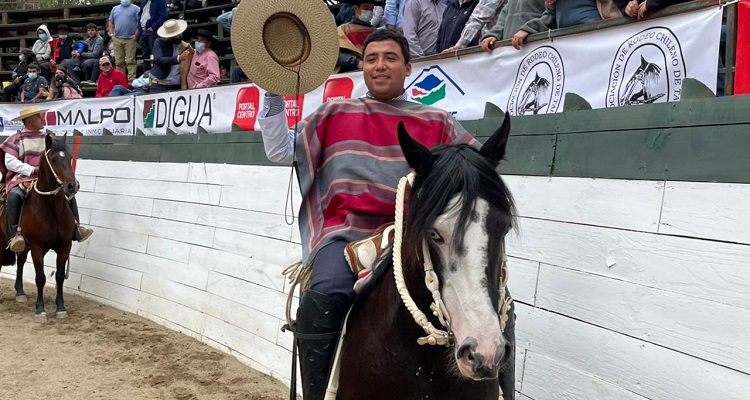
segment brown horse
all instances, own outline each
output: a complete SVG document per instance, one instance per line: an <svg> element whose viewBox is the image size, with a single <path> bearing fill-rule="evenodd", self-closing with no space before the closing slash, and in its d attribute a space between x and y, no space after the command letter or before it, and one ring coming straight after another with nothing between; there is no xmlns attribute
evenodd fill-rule
<svg viewBox="0 0 750 400"><path fill-rule="evenodd" d="M507 113L505 121L479 151L468 145L441 145L430 151L412 139L403 127L399 125L399 140L407 162L417 172L408 202L401 255L404 281L416 305L424 312L435 327L442 325L429 309L434 297L425 284L424 256L420 244L426 243L439 283L439 290L447 315L447 346L418 344L418 338L426 335L405 306L396 285L394 268L389 268L391 257L384 257L383 262L356 301L349 315L340 359L338 400L380 399L497 400L502 386L505 399L513 399L513 312L511 308L505 332L501 330L500 309L503 239L514 223L513 198L495 169L504 155L510 129L510 121Z"/></svg>
<svg viewBox="0 0 750 400"><path fill-rule="evenodd" d="M72 169L72 158L64 141L60 141L50 134L45 137L45 151L40 161L38 178L23 206L20 223L21 230L29 245L25 251L17 254L17 270L15 286L17 302L26 302L26 296L23 289L23 268L30 250L34 265L37 290L37 300L35 308L35 319L41 321L46 320L43 296L43 291L46 281L44 270L44 256L50 250L57 252L56 267L56 318L61 319L67 317L63 296L63 283L66 276L65 266L70 254L76 223L68 201L77 191L79 187ZM7 219L5 210L0 217L3 234L3 243L7 243L9 237L6 224ZM12 265L13 253L6 249L3 253L2 265Z"/></svg>

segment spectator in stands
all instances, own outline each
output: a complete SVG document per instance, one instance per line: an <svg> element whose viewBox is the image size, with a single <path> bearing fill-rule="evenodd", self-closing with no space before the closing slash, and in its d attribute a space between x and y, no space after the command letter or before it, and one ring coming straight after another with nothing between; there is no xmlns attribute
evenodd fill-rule
<svg viewBox="0 0 750 400"><path fill-rule="evenodd" d="M81 35L77 33L70 33L69 38L73 40L72 49L70 59L59 65L70 70L70 72L83 72L83 62L80 55L88 50L88 42L82 39Z"/></svg>
<svg viewBox="0 0 750 400"><path fill-rule="evenodd" d="M63 99L76 99L82 97L82 92L77 83L68 77L66 68L60 64L56 69L54 77L51 83L49 93L46 100Z"/></svg>
<svg viewBox="0 0 750 400"><path fill-rule="evenodd" d="M81 72L86 83L93 85L98 77L98 72L96 76L92 76L95 68L98 70L98 62L102 55L104 47L104 40L97 30L97 26L93 23L89 23L86 27L87 36L85 40L86 48L82 53L75 49L72 53L73 59L67 63L68 75L76 82L81 83ZM82 71L75 67L80 66Z"/></svg>
<svg viewBox="0 0 750 400"><path fill-rule="evenodd" d="M32 47L32 51L35 53L36 59L36 65L39 70L38 72L43 76L48 79L51 77L51 69L50 60L52 56L52 50L51 43L53 39L46 25L43 24L38 27L37 32L38 39Z"/></svg>
<svg viewBox="0 0 750 400"><path fill-rule="evenodd" d="M409 0L404 9L404 13L402 25L404 35L408 41L411 57L414 58L428 56L437 53L437 39L443 16L446 6L441 0Z"/></svg>
<svg viewBox="0 0 750 400"><path fill-rule="evenodd" d="M512 39L513 46L517 49L519 49L526 37L531 34L547 30L547 24L551 24L551 18L549 14L545 14L545 1L553 8L555 3L551 0L508 0L508 2L502 11L494 27L487 31L481 42L481 47L488 53L492 53L492 47L496 41L501 40Z"/></svg>
<svg viewBox="0 0 750 400"><path fill-rule="evenodd" d="M380 6L378 5L374 7L373 12L373 17L371 23L372 27L378 28L385 27L384 8L384 6Z"/></svg>
<svg viewBox="0 0 750 400"><path fill-rule="evenodd" d="M631 17L640 19L644 17L646 12L653 12L660 9L674 4L686 2L691 0L618 0L614 0L617 5L623 14Z"/></svg>
<svg viewBox="0 0 750 400"><path fill-rule="evenodd" d="M183 8L182 3L180 0L167 0L167 7L169 11L181 10Z"/></svg>
<svg viewBox="0 0 750 400"><path fill-rule="evenodd" d="M143 70L148 71L151 67L150 58L152 54L152 49L157 38L156 32L168 18L168 12L166 0L145 0L141 3L140 18L140 22L138 28L140 33L139 38L139 42L141 49L141 53L143 60Z"/></svg>
<svg viewBox="0 0 750 400"><path fill-rule="evenodd" d="M139 38L139 16L140 10L138 6L132 5L130 0L120 0L120 5L114 6L108 20L108 31L114 45L114 53L117 69L127 74L128 78L132 80L136 78L137 69L136 58L136 48Z"/></svg>
<svg viewBox="0 0 750 400"><path fill-rule="evenodd" d="M468 47L477 45L479 36L483 35L496 24L500 18L504 18L506 14L502 14L501 9L507 13L506 5L508 0L480 0L471 15L463 30L459 39L454 45L444 50L443 52L451 52Z"/></svg>
<svg viewBox="0 0 750 400"><path fill-rule="evenodd" d="M69 27L65 24L59 24L57 27L57 31L58 37L53 39L51 43L52 52L52 56L50 60L52 73L53 72L58 65L64 65L70 59L76 41L69 35Z"/></svg>
<svg viewBox="0 0 750 400"><path fill-rule="evenodd" d="M231 35L231 26L234 14L241 0L237 0L235 6L230 11L223 13L217 17L217 22L219 22L225 31Z"/></svg>
<svg viewBox="0 0 750 400"><path fill-rule="evenodd" d="M197 31L195 46L195 53L192 59L187 77L187 85L189 89L217 86L220 80L219 59L214 49L219 49L220 45L218 39L214 37L210 31L201 29Z"/></svg>
<svg viewBox="0 0 750 400"><path fill-rule="evenodd" d="M402 26L404 11L405 4L407 3L407 0L386 0L384 11L385 25L387 29L394 29L402 32Z"/></svg>
<svg viewBox="0 0 750 400"><path fill-rule="evenodd" d="M108 57L104 56L99 59L99 65L101 72L98 78L97 84L96 97L108 97L113 88L117 85L128 86L128 82L125 74L121 71L112 67L111 61Z"/></svg>
<svg viewBox="0 0 750 400"><path fill-rule="evenodd" d="M375 30L370 24L373 14L373 10L376 3L383 4L379 1L375 0L350 0L349 2L354 5L354 16L351 22L340 25L337 29L339 44L339 54L336 66L339 72L346 72L356 70L361 70L363 66L362 59L362 48L365 40L369 34Z"/></svg>
<svg viewBox="0 0 750 400"><path fill-rule="evenodd" d="M335 22L337 26L350 22L354 17L354 6L351 4L345 3L341 5L335 18Z"/></svg>
<svg viewBox="0 0 750 400"><path fill-rule="evenodd" d="M21 95L18 100L22 103L29 102L33 103L37 102L44 101L48 95L48 89L49 87L47 79L39 74L39 67L35 64L32 63L27 66L26 78L21 87Z"/></svg>
<svg viewBox="0 0 750 400"><path fill-rule="evenodd" d="M465 26L478 3L480 0L449 0L443 16L438 36L437 51L442 52L446 49L452 46L458 41Z"/></svg>
<svg viewBox="0 0 750 400"><path fill-rule="evenodd" d="M29 48L22 48L19 55L19 63L12 72L11 78L12 76L13 81L10 85L4 88L2 102L10 102L15 100L19 96L20 90L26 78L28 65L33 64L35 60L35 55Z"/></svg>
<svg viewBox="0 0 750 400"><path fill-rule="evenodd" d="M188 43L182 41L182 35L187 27L187 23L182 20L171 19L166 21L162 27L157 31L159 38L155 42L153 51L154 57L154 62L150 71L152 78L152 82L150 88L150 93L155 93L166 92L172 90L178 90L182 88L182 82L181 63L188 62L192 57L192 49Z"/></svg>
<svg viewBox="0 0 750 400"><path fill-rule="evenodd" d="M151 78L150 71L146 71L143 75L135 80L131 84L132 90L122 85L115 85L111 91L108 97L114 97L126 95L135 95L148 94L150 82Z"/></svg>

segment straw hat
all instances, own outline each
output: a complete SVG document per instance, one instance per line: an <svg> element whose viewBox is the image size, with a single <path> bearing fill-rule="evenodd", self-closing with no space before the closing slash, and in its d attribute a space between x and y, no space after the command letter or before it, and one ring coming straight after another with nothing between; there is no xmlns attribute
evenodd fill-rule
<svg viewBox="0 0 750 400"><path fill-rule="evenodd" d="M164 38L171 38L181 34L187 29L187 22L183 20L170 19L165 21L163 25L157 30L157 36Z"/></svg>
<svg viewBox="0 0 750 400"><path fill-rule="evenodd" d="M275 0L244 0L238 6L233 19L231 41L236 60L249 79L262 88L272 93L283 95L295 95L297 91L297 71L299 71L300 81L299 94L308 93L323 84L334 71L338 55L338 41L336 27L333 16L323 1Z"/></svg>
<svg viewBox="0 0 750 400"><path fill-rule="evenodd" d="M34 105L34 106L29 107L22 110L21 111L19 115L11 120L12 121L17 122L32 116L44 113L45 112L49 110L45 109L39 109L38 106Z"/></svg>

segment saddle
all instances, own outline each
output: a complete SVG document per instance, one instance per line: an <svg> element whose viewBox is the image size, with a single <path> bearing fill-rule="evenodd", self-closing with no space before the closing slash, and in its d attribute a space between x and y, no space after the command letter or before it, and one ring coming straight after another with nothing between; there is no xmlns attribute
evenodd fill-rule
<svg viewBox="0 0 750 400"><path fill-rule="evenodd" d="M395 227L394 223L387 223L379 227L374 233L367 237L359 240L348 243L345 248L344 255L352 271L358 278L354 286L355 293L359 294L366 283L370 280L372 273L382 260L384 252L393 241L395 233Z"/></svg>

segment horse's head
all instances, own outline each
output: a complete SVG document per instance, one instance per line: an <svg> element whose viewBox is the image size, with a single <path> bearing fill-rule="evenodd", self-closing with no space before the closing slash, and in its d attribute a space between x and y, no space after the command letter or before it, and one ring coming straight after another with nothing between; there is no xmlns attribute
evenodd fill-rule
<svg viewBox="0 0 750 400"><path fill-rule="evenodd" d="M511 195L495 169L504 155L510 129L510 118L507 112L503 124L479 151L469 145L439 145L432 152L412 139L402 124L399 125L399 139L404 155L416 174L409 201L404 243L428 243L434 267L440 281L440 293L450 318L450 329L455 338L453 352L460 375L475 380L497 378L500 367L508 360L512 349L502 335L498 314L499 310L503 241L504 235L512 228L514 211ZM420 251L403 251L404 265L421 265Z"/></svg>
<svg viewBox="0 0 750 400"><path fill-rule="evenodd" d="M40 163L40 173L39 180L46 181L53 187L61 187L66 196L70 196L76 193L79 187L72 168L72 158L64 141L59 140L53 135L47 134L45 138L45 152Z"/></svg>

